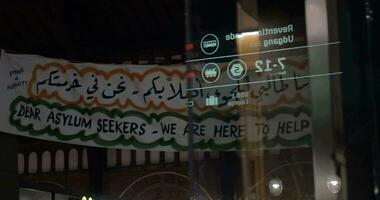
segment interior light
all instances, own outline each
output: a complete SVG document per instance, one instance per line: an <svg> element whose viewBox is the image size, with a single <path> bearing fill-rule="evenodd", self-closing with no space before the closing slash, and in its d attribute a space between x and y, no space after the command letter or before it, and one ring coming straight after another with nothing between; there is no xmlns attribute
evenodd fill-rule
<svg viewBox="0 0 380 200"><path fill-rule="evenodd" d="M341 188L341 180L338 176L334 175L335 176L329 176L327 179L327 187L330 192L334 194L339 193Z"/></svg>
<svg viewBox="0 0 380 200"><path fill-rule="evenodd" d="M283 189L283 185L281 180L277 178L273 179L272 178L269 182L269 189L270 193L274 196L280 196L282 193Z"/></svg>

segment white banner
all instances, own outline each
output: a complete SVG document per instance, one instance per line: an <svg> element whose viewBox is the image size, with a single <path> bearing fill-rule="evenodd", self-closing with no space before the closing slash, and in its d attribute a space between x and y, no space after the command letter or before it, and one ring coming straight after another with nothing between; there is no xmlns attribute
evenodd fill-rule
<svg viewBox="0 0 380 200"><path fill-rule="evenodd" d="M133 65L117 65L86 63L71 63L65 60L45 58L40 56L7 54L3 50L0 63L2 86L0 90L1 97L0 112L1 110L0 131L8 133L55 141L84 145L118 148L167 150L186 151L188 146L188 107L186 69L185 65L171 66ZM238 107L234 96L240 87L229 87L221 89L195 90L191 93L194 104L193 126L194 130L194 146L196 150L210 150L227 151L239 149L242 140L261 144L260 148L282 148L305 147L310 146L311 127L309 101L309 80L294 79L287 81L271 81L245 90L247 105ZM302 58L288 59L289 73L296 77L305 73L307 62ZM251 108L252 122L247 123L240 112L242 108ZM221 103L217 106L206 106L206 99L212 95ZM195 82L200 86L205 83L198 77ZM201 70L192 72L199 75ZM221 77L225 82L228 77ZM269 78L262 76L263 80Z"/></svg>

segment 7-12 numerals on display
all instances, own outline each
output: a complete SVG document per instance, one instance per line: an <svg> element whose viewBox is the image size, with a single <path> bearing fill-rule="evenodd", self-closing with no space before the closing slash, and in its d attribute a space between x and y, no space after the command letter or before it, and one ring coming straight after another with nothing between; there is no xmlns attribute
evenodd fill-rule
<svg viewBox="0 0 380 200"><path fill-rule="evenodd" d="M285 66L284 62L286 59L286 57L281 57L277 58L277 61L273 62L273 61L269 59L261 60L257 60L255 63L256 70L255 71L256 73L267 72L271 72L274 68L281 67L281 70L285 70Z"/></svg>

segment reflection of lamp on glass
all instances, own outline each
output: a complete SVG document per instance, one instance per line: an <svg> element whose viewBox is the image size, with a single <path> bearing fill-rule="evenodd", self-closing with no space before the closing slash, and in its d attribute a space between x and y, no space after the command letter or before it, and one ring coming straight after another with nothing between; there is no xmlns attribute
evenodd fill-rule
<svg viewBox="0 0 380 200"><path fill-rule="evenodd" d="M239 37L238 38L246 37L253 36L257 36L255 37L259 36L259 31L252 31L250 32L245 32L239 33Z"/></svg>
<svg viewBox="0 0 380 200"><path fill-rule="evenodd" d="M339 193L339 192L341 188L341 180L338 176L334 175L335 176L329 176L327 179L327 187L330 192L334 194Z"/></svg>
<svg viewBox="0 0 380 200"><path fill-rule="evenodd" d="M283 189L283 185L281 180L277 178L276 178L269 180L269 189L270 193L274 196L280 196L282 193Z"/></svg>

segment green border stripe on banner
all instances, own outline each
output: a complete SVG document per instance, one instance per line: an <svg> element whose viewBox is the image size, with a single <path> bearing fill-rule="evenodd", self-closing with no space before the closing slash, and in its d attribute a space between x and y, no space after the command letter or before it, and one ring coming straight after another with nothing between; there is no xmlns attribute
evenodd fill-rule
<svg viewBox="0 0 380 200"><path fill-rule="evenodd" d="M100 137L98 133L86 135L84 130L78 132L72 135L62 135L58 128L51 128L50 125L41 130L36 130L33 128L33 124L25 125L21 125L21 119L16 120L12 118L16 112L16 107L18 103L23 102L34 106L43 105L51 109L55 108L61 111L72 109L77 111L82 114L86 114L91 115L98 112L105 114L112 118L116 116L122 117L135 116L145 120L149 123L152 123L153 119L158 121L169 116L184 120L187 120L187 116L173 112L165 112L158 114L153 113L148 115L142 112L132 111L123 112L117 109L113 109L110 111L103 108L82 108L76 105L71 105L63 106L57 103L50 103L40 100L36 100L29 98L18 96L12 103L10 107L11 114L9 117L10 124L16 127L18 131L27 132L32 136L37 137L46 134L50 136L55 137L59 140L64 141L68 141L78 139L83 142L93 141L97 145L105 147L115 146L132 146L136 148L146 149L150 149L161 146L163 147L170 146L174 149L180 151L186 151L189 146L178 144L174 137L167 140L163 138L157 139L156 141L145 143L140 141L133 136L127 139L125 139L124 135L120 135L117 139L110 141L105 140ZM203 150L227 151L239 149L240 145L240 141L238 140L223 144L216 143L214 139L204 139L192 145L194 149ZM295 140L287 140L280 137L278 135L274 138L269 140L264 137L264 142L265 148L274 147L277 145L282 145L286 147L293 147L305 145L310 145L310 134ZM291 114L298 117L302 112L310 116L310 108L306 106L299 106L296 108L283 107L269 111L263 111L262 114L270 119L279 114ZM214 111L210 111L201 115L195 115L194 118L196 122L200 122L210 118L218 119L225 122L236 121L241 117L237 114L233 114L221 115Z"/></svg>

